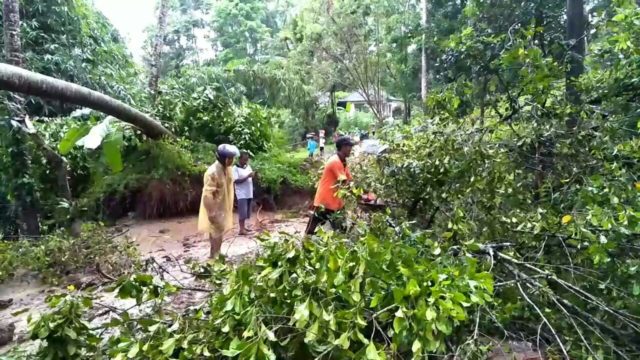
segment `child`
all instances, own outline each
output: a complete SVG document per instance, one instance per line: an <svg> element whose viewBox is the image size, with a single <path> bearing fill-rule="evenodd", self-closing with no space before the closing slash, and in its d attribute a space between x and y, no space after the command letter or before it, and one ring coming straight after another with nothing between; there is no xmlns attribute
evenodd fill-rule
<svg viewBox="0 0 640 360"><path fill-rule="evenodd" d="M307 150L309 154L309 158L313 158L313 157L318 145L314 138L313 137L309 137L308 140Z"/></svg>

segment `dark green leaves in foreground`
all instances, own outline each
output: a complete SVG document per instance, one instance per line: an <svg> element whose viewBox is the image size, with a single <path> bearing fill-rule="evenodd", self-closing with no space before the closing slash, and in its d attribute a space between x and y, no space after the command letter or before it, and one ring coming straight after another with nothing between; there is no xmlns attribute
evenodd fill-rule
<svg viewBox="0 0 640 360"><path fill-rule="evenodd" d="M110 328L111 337L90 350L114 358L170 358L189 359L212 355L242 359L333 358L348 359L385 359L400 355L406 358L419 358L429 353L445 353L447 337L464 334L462 325L472 318L479 305L492 301L493 278L476 267L476 260L466 256L454 257L444 252L437 258L432 255L434 248L443 247L422 234L411 234L413 245L407 245L402 237L392 237L384 230L378 234L370 230L354 242L332 235L305 241L284 235L263 240L263 254L254 261L233 268L217 261L197 270L208 274L212 283L220 286L202 305L180 314L171 311L166 300L177 288L150 275L140 274L119 281L117 293L120 298L134 299L146 315L134 317L133 312L123 311L107 323L94 329L83 328L78 331L78 338L92 339L104 328ZM32 336L48 341L43 353L56 343L48 342L49 334L39 333L39 329L52 327L47 321L67 322L68 311L56 301L54 311L44 316L33 325Z"/></svg>

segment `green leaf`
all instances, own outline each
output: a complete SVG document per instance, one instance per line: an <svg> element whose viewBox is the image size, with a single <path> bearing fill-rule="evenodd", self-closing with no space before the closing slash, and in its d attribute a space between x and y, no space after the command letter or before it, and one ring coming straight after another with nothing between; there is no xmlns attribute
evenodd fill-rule
<svg viewBox="0 0 640 360"><path fill-rule="evenodd" d="M443 334L447 335L451 334L451 326L448 321L449 320L441 320L435 323L438 330L440 330Z"/></svg>
<svg viewBox="0 0 640 360"><path fill-rule="evenodd" d="M613 17L612 20L612 21L616 22L620 22L625 20L626 16L624 13L619 13Z"/></svg>
<svg viewBox="0 0 640 360"><path fill-rule="evenodd" d="M222 350L221 353L223 356L230 357L234 357L240 354L242 352L238 350L233 350L229 349L231 350Z"/></svg>
<svg viewBox="0 0 640 360"><path fill-rule="evenodd" d="M349 341L350 333L348 332L344 332L334 343L334 344L339 346L343 349L346 350L349 348L350 344L350 339Z"/></svg>
<svg viewBox="0 0 640 360"><path fill-rule="evenodd" d="M333 271L335 271L339 268L339 264L337 258L334 256L330 256L329 259L328 267Z"/></svg>
<svg viewBox="0 0 640 360"><path fill-rule="evenodd" d="M263 332L266 336L269 341L273 341L273 342L277 341L277 339L275 335L272 331L268 329L263 325L262 324L262 328Z"/></svg>
<svg viewBox="0 0 640 360"><path fill-rule="evenodd" d="M64 334L69 337L69 338L74 340L77 339L77 335L75 331L72 328L66 327L64 329Z"/></svg>
<svg viewBox="0 0 640 360"><path fill-rule="evenodd" d="M258 347L259 349L266 358L268 360L276 360L276 356L270 348L266 346L267 345L262 342L260 342Z"/></svg>
<svg viewBox="0 0 640 360"><path fill-rule="evenodd" d="M37 335L39 339L44 339L48 336L50 331L48 326L46 325L40 325L40 327L38 330Z"/></svg>
<svg viewBox="0 0 640 360"><path fill-rule="evenodd" d="M123 170L123 166L121 152L122 147L123 143L122 133L117 132L109 135L107 139L102 143L103 153L105 160L113 173L117 173Z"/></svg>
<svg viewBox="0 0 640 360"><path fill-rule="evenodd" d="M429 321L430 321L436 318L437 316L437 315L434 309L430 307L426 311L426 320Z"/></svg>
<svg viewBox="0 0 640 360"><path fill-rule="evenodd" d="M176 344L177 338L170 338L166 340L165 340L162 345L160 349L161 352L167 356L170 356L173 352Z"/></svg>
<svg viewBox="0 0 640 360"><path fill-rule="evenodd" d="M237 338L234 338L231 342L229 346L229 349L221 351L222 355L228 357L234 357L238 355L244 351L247 346L246 345L246 344Z"/></svg>
<svg viewBox="0 0 640 360"><path fill-rule="evenodd" d="M58 150L61 155L65 155L69 153L76 143L80 139L88 134L91 126L86 125L82 125L75 127L71 128L63 137L58 145Z"/></svg>
<svg viewBox="0 0 640 360"><path fill-rule="evenodd" d="M378 304L381 298L382 298L382 294L376 294L372 299L370 304L370 308L375 308Z"/></svg>
<svg viewBox="0 0 640 360"><path fill-rule="evenodd" d="M394 302L397 303L401 303L405 293L403 289L402 288L394 287L392 290L394 298Z"/></svg>
<svg viewBox="0 0 640 360"><path fill-rule="evenodd" d="M419 294L420 292L420 288L416 280L415 279L411 279L408 283L405 290L405 293L411 296L415 296Z"/></svg>
<svg viewBox="0 0 640 360"><path fill-rule="evenodd" d="M295 323L298 328L303 328L307 323L309 319L309 301L308 298L305 302L300 304L296 307L293 319Z"/></svg>
<svg viewBox="0 0 640 360"><path fill-rule="evenodd" d="M417 339L415 339L412 345L412 352L415 354L419 353L421 351L422 347L422 346L421 342Z"/></svg>
<svg viewBox="0 0 640 360"><path fill-rule="evenodd" d="M381 358L380 357L377 350L375 345L374 342L370 342L366 349L366 358L369 360L378 360Z"/></svg>
<svg viewBox="0 0 640 360"><path fill-rule="evenodd" d="M395 332L398 333L402 331L405 327L406 324L406 320L403 318L399 317L395 317L393 323L393 327Z"/></svg>
<svg viewBox="0 0 640 360"><path fill-rule="evenodd" d="M67 349L67 353L72 356L73 355L75 354L77 350L76 343L74 342L69 342L66 347Z"/></svg>
<svg viewBox="0 0 640 360"><path fill-rule="evenodd" d="M140 345L141 344L137 343L132 346L127 354L127 357L130 358L135 358L138 353L140 349Z"/></svg>
<svg viewBox="0 0 640 360"><path fill-rule="evenodd" d="M306 335L304 341L306 343L310 343L317 339L319 331L319 320L318 320L307 330Z"/></svg>

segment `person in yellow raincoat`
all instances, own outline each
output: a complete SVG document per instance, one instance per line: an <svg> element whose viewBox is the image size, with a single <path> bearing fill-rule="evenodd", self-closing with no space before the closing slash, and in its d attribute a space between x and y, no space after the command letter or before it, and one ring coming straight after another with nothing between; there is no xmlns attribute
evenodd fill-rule
<svg viewBox="0 0 640 360"><path fill-rule="evenodd" d="M231 169L235 157L239 156L239 151L234 145L222 144L217 148L217 161L207 169L204 175L204 184L199 212L198 227L198 231L203 233L208 234L211 245L210 256L212 259L220 253L223 237L226 231L233 227L233 212L234 192L233 177Z"/></svg>

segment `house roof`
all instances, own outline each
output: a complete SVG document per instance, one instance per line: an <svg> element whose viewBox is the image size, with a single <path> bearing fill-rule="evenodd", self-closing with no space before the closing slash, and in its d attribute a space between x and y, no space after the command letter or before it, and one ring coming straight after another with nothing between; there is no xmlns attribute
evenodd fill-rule
<svg viewBox="0 0 640 360"><path fill-rule="evenodd" d="M351 93L346 97L338 100L340 102L366 102L365 98L360 91L355 91ZM383 91L381 95L387 101L401 101L401 100L390 96L385 92Z"/></svg>

